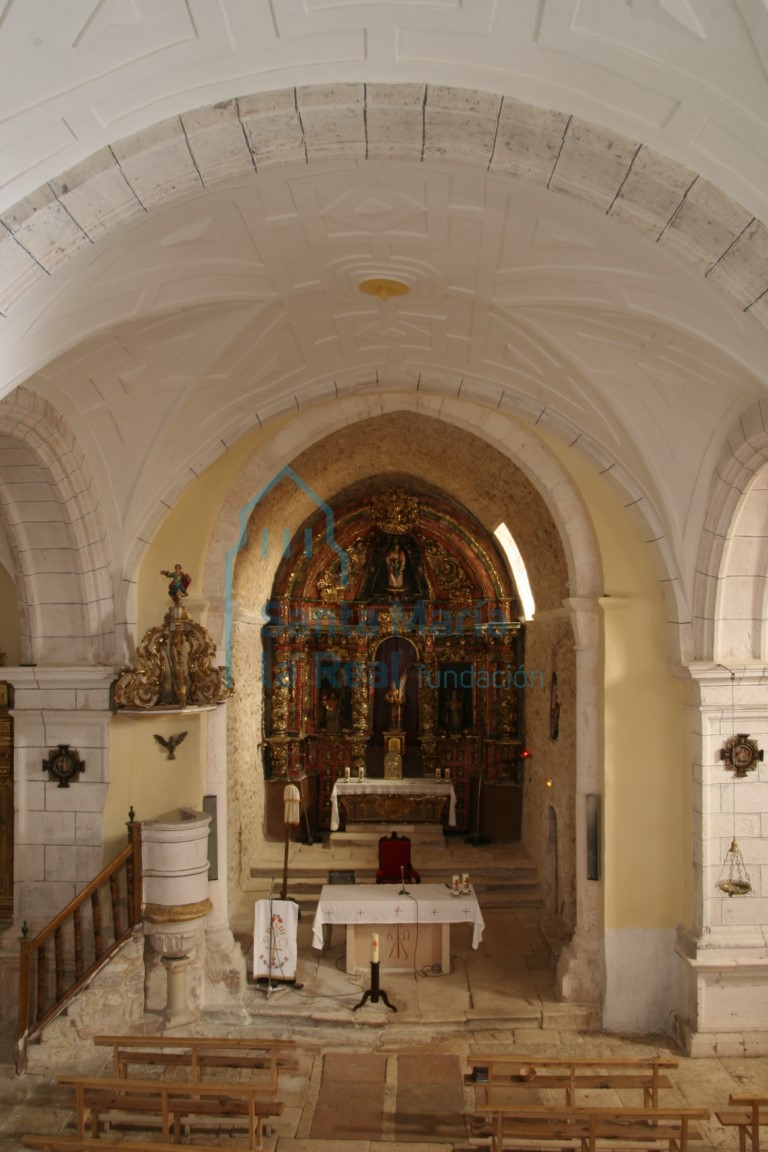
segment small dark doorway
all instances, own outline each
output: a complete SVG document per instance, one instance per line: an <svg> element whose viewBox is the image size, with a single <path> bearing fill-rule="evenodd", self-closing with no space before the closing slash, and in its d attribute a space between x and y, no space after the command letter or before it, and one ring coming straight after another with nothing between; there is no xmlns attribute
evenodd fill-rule
<svg viewBox="0 0 768 1152"><path fill-rule="evenodd" d="M550 806L548 810L548 835L546 865L546 880L545 905L548 912L559 914L559 876L557 817L555 810Z"/></svg>
<svg viewBox="0 0 768 1152"><path fill-rule="evenodd" d="M13 920L14 796L13 769L13 720L10 709L13 705L13 687L5 682L0 682L0 922Z"/></svg>

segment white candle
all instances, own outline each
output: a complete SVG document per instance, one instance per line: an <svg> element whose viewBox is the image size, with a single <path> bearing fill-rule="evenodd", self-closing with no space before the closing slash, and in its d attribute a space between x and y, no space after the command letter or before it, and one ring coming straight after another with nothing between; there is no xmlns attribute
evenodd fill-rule
<svg viewBox="0 0 768 1152"><path fill-rule="evenodd" d="M347 783L350 779L350 767L346 766L344 770L345 780Z"/></svg>
<svg viewBox="0 0 768 1152"><path fill-rule="evenodd" d="M358 777L359 781L363 781L364 779L364 768L361 766L358 771Z"/></svg>
<svg viewBox="0 0 768 1152"><path fill-rule="evenodd" d="M462 892L469 892L469 874L465 873L462 876Z"/></svg>
<svg viewBox="0 0 768 1152"><path fill-rule="evenodd" d="M452 893L456 895L460 894L460 877L457 873L452 876Z"/></svg>
<svg viewBox="0 0 768 1152"><path fill-rule="evenodd" d="M436 768L435 773L435 778L438 782L441 778L441 772L439 768Z"/></svg>
<svg viewBox="0 0 768 1152"><path fill-rule="evenodd" d="M379 934L373 933L371 939L371 962L378 964L379 962Z"/></svg>

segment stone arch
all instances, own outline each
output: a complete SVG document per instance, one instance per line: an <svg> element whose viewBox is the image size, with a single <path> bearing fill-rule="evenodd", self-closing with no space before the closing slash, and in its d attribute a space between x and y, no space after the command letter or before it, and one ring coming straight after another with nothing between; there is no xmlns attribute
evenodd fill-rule
<svg viewBox="0 0 768 1152"><path fill-rule="evenodd" d="M760 400L749 407L732 426L724 448L716 464L710 490L709 509L700 547L694 596L694 658L701 660L764 660L767 649L768 628L765 573L768 569L768 494L765 468L768 463L768 401Z"/></svg>
<svg viewBox="0 0 768 1152"><path fill-rule="evenodd" d="M733 1019L743 1019L745 1031L759 1031L763 1019L754 1012L754 1001L742 1002L743 970L751 964L756 988L764 989L765 973L760 964L764 949L765 925L760 901L743 906L737 918L730 913L730 895L718 890L719 881L728 877L724 862L732 831L739 827L738 845L748 874L757 887L766 804L765 788L759 764L752 785L738 787L721 754L737 732L755 733L761 745L765 742L765 663L768 646L768 401L759 400L744 410L730 428L709 487L708 514L700 545L694 591L696 656L689 666L695 705L692 739L694 769L692 803L693 856L702 865L694 872L691 929L679 929L678 953L685 958L684 973L689 1012L674 1021L688 1051L712 1051L722 1024L722 1003L727 1002ZM708 965L713 948L725 959L714 968ZM716 983L718 996L710 994Z"/></svg>
<svg viewBox="0 0 768 1152"><path fill-rule="evenodd" d="M768 267L760 254L766 226L698 174L638 142L584 120L490 92L467 93L447 86L343 83L247 95L189 111L102 149L2 214L8 235L2 250L9 276L0 290L0 315L7 316L36 284L109 231L167 201L236 177L253 176L274 164L308 164L350 156L384 156L419 163L450 157L490 173L527 181L556 195L573 196L662 246L721 289L761 326L768 329L768 310L758 305L768 289ZM559 174L558 165L565 155L579 180ZM462 149L454 149L457 136L462 138Z"/></svg>
<svg viewBox="0 0 768 1152"><path fill-rule="evenodd" d="M240 518L241 510L304 450L338 429L389 413L404 412L424 415L466 430L492 445L521 469L541 495L552 514L565 552L571 595L592 598L602 594L602 578L594 532L577 491L553 454L519 422L501 413L492 413L462 400L446 400L422 394L403 394L348 396L322 408L303 412L259 449L231 486L213 531L203 577L204 593L211 604L208 627L219 645L224 638L225 586L225 553L241 538L245 527Z"/></svg>
<svg viewBox="0 0 768 1152"><path fill-rule="evenodd" d="M212 634L221 641L225 612L233 614L233 671L237 690L228 708L228 761L230 813L241 855L229 858L230 899L236 919L238 898L246 903L250 876L242 862L259 854L258 831L265 811L259 774L253 772L253 751L262 741L261 660L261 629L266 618L263 605L282 555L278 546L274 556L266 558L253 537L248 565L242 565L230 591L224 584L226 552L244 543L249 521L253 524L254 494L264 493L262 527L290 534L306 520L307 493L283 480L279 503L271 480L289 468L302 475L301 456L312 458L325 482L342 490L364 479L371 471L371 457L364 447L375 445L380 458L388 458L381 443L393 447L392 426L382 441L378 421L423 420L413 434L430 445L432 469L424 472L424 483L441 486L441 478L454 478L464 492L469 471L462 469L454 453L457 437L466 436L476 454L475 489L482 488L483 445L491 446L529 481L549 515L536 521L538 531L544 532L542 550L555 565L550 543L560 551L557 601L551 586L541 607L560 623L563 612L571 619L581 664L579 690L582 701L597 701L601 674L597 599L602 591L601 569L595 535L577 491L552 452L515 419L460 400L449 401L422 395L382 394L348 397L322 409L299 415L256 452L231 485L211 536L203 577ZM572 862L569 870L579 891L571 909L580 929L561 968L566 998L599 1001L603 967L602 944L598 937L600 892L583 882L583 869ZM574 795L592 789L590 776L599 758L595 726L585 725L574 741ZM333 433L359 438L361 447L350 467ZM312 475L302 477L321 499L332 494L316 487ZM418 471L419 463L409 459L409 468ZM399 475L396 462L387 470Z"/></svg>
<svg viewBox="0 0 768 1152"><path fill-rule="evenodd" d="M113 651L113 620L109 549L106 532L87 462L66 422L51 406L21 387L0 403L0 513L14 563L18 598L23 662L57 664L108 663Z"/></svg>
<svg viewBox="0 0 768 1152"><path fill-rule="evenodd" d="M460 127L463 146L456 160L493 175L528 182L554 196L573 197L655 244L701 276L758 325L768 328L768 265L762 256L765 226L696 173L627 138L574 117L528 105L509 96L426 85L350 84L294 88L242 97L189 111L103 150L48 184L4 216L7 232L1 247L9 277L0 287L0 327L16 313L20 301L82 249L149 210L235 178L250 180L276 164L312 165L330 159L384 156L423 164L455 153L453 142ZM672 658L689 659L697 644L690 638L697 626L677 568L676 552L647 492L640 492L620 460L603 458L582 432L553 417L550 428L587 457L616 492L654 556L666 600ZM135 618L131 579L144 548L138 540L129 559L121 609L130 629ZM565 154L579 182L569 181L557 166ZM545 423L544 412L530 413L530 419ZM337 126L329 137L325 127L330 117Z"/></svg>

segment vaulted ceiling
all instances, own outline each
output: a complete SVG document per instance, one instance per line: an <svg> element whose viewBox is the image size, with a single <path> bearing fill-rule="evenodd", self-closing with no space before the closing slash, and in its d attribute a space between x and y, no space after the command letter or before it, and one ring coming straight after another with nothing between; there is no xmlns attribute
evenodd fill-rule
<svg viewBox="0 0 768 1152"><path fill-rule="evenodd" d="M0 8L0 389L23 385L64 416L88 460L113 541L138 536L159 499L169 498L238 437L276 417L362 391L416 391L463 399L528 420L581 449L600 471L615 470L629 499L645 499L689 570L695 559L709 480L732 423L765 389L768 359L768 6L761 0L272 0L7 0ZM379 275L403 282L409 294L384 300L360 292L360 282Z"/></svg>

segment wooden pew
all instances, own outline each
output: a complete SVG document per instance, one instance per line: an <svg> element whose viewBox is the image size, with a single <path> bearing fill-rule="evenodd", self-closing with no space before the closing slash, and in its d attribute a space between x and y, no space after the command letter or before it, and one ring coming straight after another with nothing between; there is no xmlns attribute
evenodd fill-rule
<svg viewBox="0 0 768 1152"><path fill-rule="evenodd" d="M266 1071L266 1077L261 1077L267 1088L276 1092L280 1070L295 1069L296 1042L292 1040L255 1039L217 1037L119 1036L103 1035L94 1037L94 1045L111 1047L113 1055L113 1076L127 1078L130 1065L188 1068L191 1082L199 1082L205 1069Z"/></svg>
<svg viewBox="0 0 768 1152"><path fill-rule="evenodd" d="M72 1135L62 1136L29 1134L22 1137L23 1147L37 1149L41 1152L169 1152L169 1145L153 1141L119 1140L115 1142L99 1137L98 1142L88 1136L81 1137ZM195 1152L222 1152L222 1145L208 1145L194 1144Z"/></svg>
<svg viewBox="0 0 768 1152"><path fill-rule="evenodd" d="M768 1095L754 1095L730 1094L729 1103L739 1108L731 1110L723 1110L716 1113L721 1124L726 1127L737 1126L739 1130L739 1144L740 1152L746 1152L748 1137L752 1152L759 1152L760 1144L760 1124L768 1125Z"/></svg>
<svg viewBox="0 0 768 1152"><path fill-rule="evenodd" d="M659 1089L673 1086L665 1069L678 1067L678 1061L668 1057L629 1058L607 1057L598 1058L546 1057L507 1055L473 1056L469 1073L465 1078L466 1083L475 1083L478 1109L485 1103L505 1103L504 1091L511 1088L539 1090L550 1089L563 1090L565 1107L575 1107L578 1103L578 1092L582 1090L609 1089L617 1090L642 1089L644 1107L659 1108Z"/></svg>
<svg viewBox="0 0 768 1152"><path fill-rule="evenodd" d="M670 1152L687 1152L689 1140L702 1139L696 1122L709 1119L709 1110L690 1108L573 1108L553 1109L545 1107L523 1108L501 1106L496 1108L482 1135L490 1137L491 1152L507 1152L511 1149L552 1144L559 1149L572 1148L582 1152L595 1152L606 1141L612 1150L618 1146L638 1144L644 1149L665 1148Z"/></svg>
<svg viewBox="0 0 768 1152"><path fill-rule="evenodd" d="M196 1117L209 1117L225 1122L241 1119L248 1123L248 1147L253 1150L263 1148L263 1119L282 1114L283 1104L265 1091L263 1086L241 1082L233 1083L197 1082L157 1079L153 1080L62 1075L57 1078L58 1083L73 1088L78 1136L82 1138L89 1123L92 1137L99 1138L101 1118L113 1120L128 1113L137 1119L137 1126L152 1127L159 1124L163 1143L170 1140L172 1123L175 1142L181 1141L181 1120Z"/></svg>

